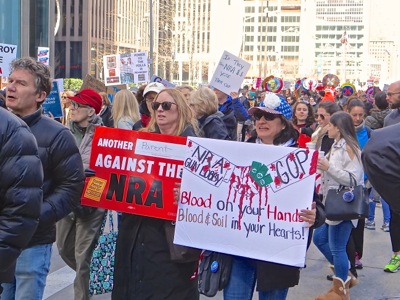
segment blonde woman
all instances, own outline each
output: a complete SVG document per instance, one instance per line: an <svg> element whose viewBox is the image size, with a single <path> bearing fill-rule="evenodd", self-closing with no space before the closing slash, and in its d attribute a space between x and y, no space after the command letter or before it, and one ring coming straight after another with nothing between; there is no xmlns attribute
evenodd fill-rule
<svg viewBox="0 0 400 300"><path fill-rule="evenodd" d="M61 93L61 101L63 116L61 119L61 123L66 126L69 126L70 118L70 110L71 100L67 97L71 97L75 95L76 94L72 91L65 91Z"/></svg>
<svg viewBox="0 0 400 300"><path fill-rule="evenodd" d="M121 90L115 94L112 109L112 117L114 121L114 128L127 129L131 130L136 121L140 119L139 107L138 102L136 98L133 93L128 90Z"/></svg>

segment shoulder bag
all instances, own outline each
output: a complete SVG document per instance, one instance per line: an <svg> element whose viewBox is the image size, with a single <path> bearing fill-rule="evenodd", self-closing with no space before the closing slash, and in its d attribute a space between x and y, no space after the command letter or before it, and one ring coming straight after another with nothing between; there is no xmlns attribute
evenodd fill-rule
<svg viewBox="0 0 400 300"><path fill-rule="evenodd" d="M105 213L103 221L101 225L99 238L92 255L90 266L89 287L90 295L98 295L112 292L113 286L114 269L115 255L115 251L118 232L114 231L113 214L112 210ZM107 216L109 216L109 225L110 233L104 233L105 224L107 220Z"/></svg>
<svg viewBox="0 0 400 300"><path fill-rule="evenodd" d="M326 219L333 221L349 220L358 219L363 219L368 217L369 201L367 188L361 185L357 185L357 183L353 175L348 172L350 177L350 186L348 187L341 185L337 188L333 188L329 189L326 196L325 205Z"/></svg>

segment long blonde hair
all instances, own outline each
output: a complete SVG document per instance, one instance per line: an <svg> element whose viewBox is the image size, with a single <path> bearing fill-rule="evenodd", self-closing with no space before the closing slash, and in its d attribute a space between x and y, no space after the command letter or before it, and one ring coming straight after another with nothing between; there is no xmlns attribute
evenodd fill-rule
<svg viewBox="0 0 400 300"><path fill-rule="evenodd" d="M179 119L177 129L173 135L179 136L189 126L191 126L196 134L197 136L199 132L198 128L197 121L194 116L194 114L192 110L187 103L185 98L181 92L176 89L172 88L166 88L161 91L156 97L153 101L156 101L161 93L166 93L174 99L177 106ZM155 111L151 109L151 118L148 126L142 129L142 131L154 132L158 131L156 121L155 115Z"/></svg>
<svg viewBox="0 0 400 300"><path fill-rule="evenodd" d="M112 117L114 121L115 126L117 125L119 120L124 117L130 117L134 123L140 119L139 106L136 98L132 92L128 90L120 90L115 94L112 109Z"/></svg>

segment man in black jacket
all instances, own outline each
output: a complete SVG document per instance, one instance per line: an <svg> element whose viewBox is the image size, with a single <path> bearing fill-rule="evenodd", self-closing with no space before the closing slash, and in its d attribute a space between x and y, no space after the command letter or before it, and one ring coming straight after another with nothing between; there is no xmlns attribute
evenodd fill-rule
<svg viewBox="0 0 400 300"><path fill-rule="evenodd" d="M42 115L41 106L46 97L50 93L51 87L50 73L47 67L31 58L20 58L11 63L11 73L8 79L6 105L28 125L36 139L44 173L43 196L43 202L41 207L39 224L27 247L23 250L17 261L15 274L13 283L3 284L3 299L42 299L47 275L49 271L52 244L55 240L55 223L70 213L79 203L84 181L84 176L82 160L78 148L70 131L63 125L47 117Z"/></svg>
<svg viewBox="0 0 400 300"><path fill-rule="evenodd" d="M37 145L34 137L24 122L20 120L5 109L0 108L0 212L0 283L9 282L13 280L16 262L17 258L32 236L37 226L42 200L42 192L43 176L41 163L38 154Z"/></svg>

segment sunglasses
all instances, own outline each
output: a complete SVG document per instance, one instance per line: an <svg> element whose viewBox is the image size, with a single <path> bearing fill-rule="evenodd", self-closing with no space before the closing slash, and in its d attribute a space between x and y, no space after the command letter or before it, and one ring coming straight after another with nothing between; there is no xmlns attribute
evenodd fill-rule
<svg viewBox="0 0 400 300"><path fill-rule="evenodd" d="M162 109L165 111L170 110L172 106L173 105L177 105L177 104L172 102L166 101L161 103L159 102L152 102L151 106L154 111L158 110L161 104Z"/></svg>
<svg viewBox="0 0 400 300"><path fill-rule="evenodd" d="M258 110L253 114L253 118L258 121L262 118L263 118L267 121L271 121L280 116L278 114L274 114Z"/></svg>
<svg viewBox="0 0 400 300"><path fill-rule="evenodd" d="M67 99L67 96L63 96L60 98L64 99Z"/></svg>

